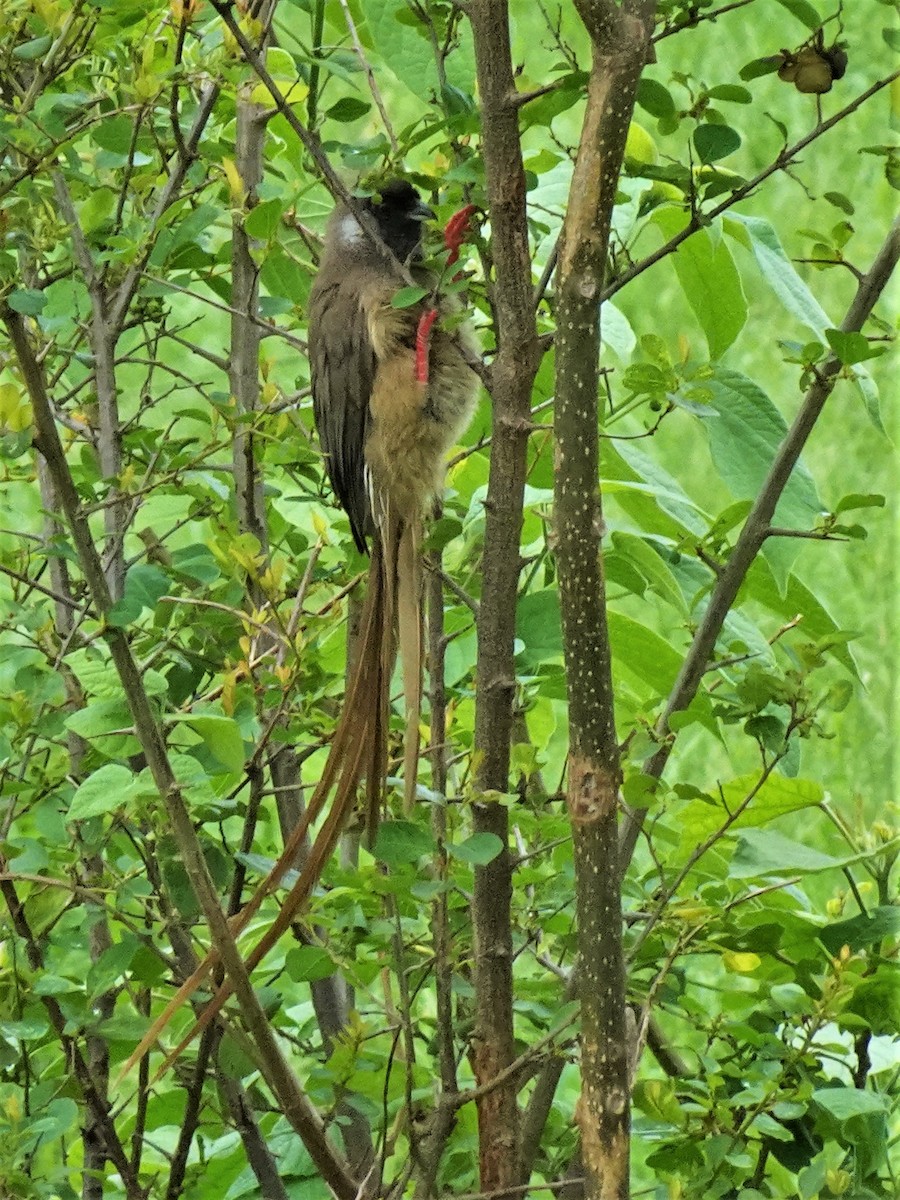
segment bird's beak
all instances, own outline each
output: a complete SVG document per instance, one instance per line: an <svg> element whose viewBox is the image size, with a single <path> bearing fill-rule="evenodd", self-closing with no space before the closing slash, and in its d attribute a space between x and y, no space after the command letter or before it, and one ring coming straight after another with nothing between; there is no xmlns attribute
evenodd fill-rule
<svg viewBox="0 0 900 1200"><path fill-rule="evenodd" d="M429 206L419 199L408 215L414 220L423 222L427 220L436 220L437 214Z"/></svg>

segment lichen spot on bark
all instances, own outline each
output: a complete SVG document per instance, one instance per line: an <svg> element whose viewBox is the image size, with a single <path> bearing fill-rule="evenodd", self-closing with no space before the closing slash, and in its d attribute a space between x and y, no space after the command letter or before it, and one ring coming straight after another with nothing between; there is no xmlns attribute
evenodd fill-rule
<svg viewBox="0 0 900 1200"><path fill-rule="evenodd" d="M617 792L615 782L609 773L588 759L575 755L569 755L569 782L567 801L571 821L576 825L587 825L603 819L616 810Z"/></svg>

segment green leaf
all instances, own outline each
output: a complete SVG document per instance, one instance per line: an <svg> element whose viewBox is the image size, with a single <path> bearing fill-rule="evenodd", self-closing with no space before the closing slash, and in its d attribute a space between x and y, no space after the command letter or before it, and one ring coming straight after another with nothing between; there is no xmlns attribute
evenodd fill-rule
<svg viewBox="0 0 900 1200"><path fill-rule="evenodd" d="M786 422L768 396L753 382L737 372L720 369L714 378L705 383L712 399L710 416L702 418L716 468L735 497L741 499L755 499L764 483L777 452L787 432ZM814 481L801 460L794 469L778 503L773 525L804 530L810 528L825 509L818 496ZM763 552L778 576L782 588L799 551L796 539L767 539Z"/></svg>
<svg viewBox="0 0 900 1200"><path fill-rule="evenodd" d="M676 110L676 106L669 90L662 84L655 80L645 77L640 80L636 96L636 103L652 115L661 118L674 116Z"/></svg>
<svg viewBox="0 0 900 1200"><path fill-rule="evenodd" d="M695 131L693 137L694 144L701 162L706 163L717 161L735 152L741 146L741 138L737 131L726 125L712 124L702 124Z"/></svg>
<svg viewBox="0 0 900 1200"><path fill-rule="evenodd" d="M42 311L46 303L46 297L43 292L31 289L18 289L12 291L8 297L7 302L10 308L23 315L37 315Z"/></svg>
<svg viewBox="0 0 900 1200"><path fill-rule="evenodd" d="M813 5L806 0L776 0L782 6L807 28L814 31L820 28L822 21L820 14Z"/></svg>
<svg viewBox="0 0 900 1200"><path fill-rule="evenodd" d="M236 851L234 855L235 859L250 870L262 877L268 875L275 865L275 860L269 857L255 853ZM292 869L287 869L282 876L278 886L287 889L292 888L301 877L299 871Z"/></svg>
<svg viewBox="0 0 900 1200"><path fill-rule="evenodd" d="M885 504L885 497L879 494L869 493L871 494L850 493L841 499L834 510L835 514L840 514L841 512L869 508L883 508Z"/></svg>
<svg viewBox="0 0 900 1200"><path fill-rule="evenodd" d="M826 652L843 665L854 677L859 678L859 671L852 651L845 641L834 638L840 631L837 623L816 595L793 575L788 578L786 586L780 587L770 565L764 558L758 558L751 568L745 583L746 594L786 621L792 621L799 613L803 619L803 628L808 635L820 642L827 638Z"/></svg>
<svg viewBox="0 0 900 1200"><path fill-rule="evenodd" d="M127 572L122 598L112 606L107 616L108 624L118 627L124 627L136 620L145 609L153 611L161 597L170 590L171 584L168 576L157 567L147 564L137 564Z"/></svg>
<svg viewBox="0 0 900 1200"><path fill-rule="evenodd" d="M756 829L786 815L819 805L824 797L822 786L816 781L786 777L773 772L760 788L758 776L752 774L736 777L723 784L716 794L688 802L678 812L679 825L683 831L681 850L693 848L723 826L749 794L758 787L749 805L731 824L731 829L750 828Z"/></svg>
<svg viewBox="0 0 900 1200"><path fill-rule="evenodd" d="M773 55L752 60L743 66L738 74L742 80L749 81L775 72L781 64L782 60L780 55Z"/></svg>
<svg viewBox="0 0 900 1200"><path fill-rule="evenodd" d="M65 727L91 742L102 753L117 758L136 753L140 750L140 745L133 733L133 718L124 698L93 701L65 719Z"/></svg>
<svg viewBox="0 0 900 1200"><path fill-rule="evenodd" d="M834 206L850 216L854 214L855 208L851 200L843 193L831 191L823 193L823 198Z"/></svg>
<svg viewBox="0 0 900 1200"><path fill-rule="evenodd" d="M700 323L707 341L711 360L719 358L735 340L746 323L748 310L739 273L727 245L717 230L700 229L680 245L672 258L673 266L686 297ZM662 229L668 240L683 229L686 219L685 215L671 208L657 209L652 218Z"/></svg>
<svg viewBox="0 0 900 1200"><path fill-rule="evenodd" d="M43 57L50 48L53 39L48 35L21 42L12 49L12 57L19 60L30 61Z"/></svg>
<svg viewBox="0 0 900 1200"><path fill-rule="evenodd" d="M683 615L687 615L687 608L682 591L674 575L660 555L647 540L634 534L618 531L611 536L612 546L628 560L646 581L648 587Z"/></svg>
<svg viewBox="0 0 900 1200"><path fill-rule="evenodd" d="M126 802L128 790L135 781L135 777L132 771L120 764L106 764L98 769L76 789L69 807L67 819L72 821L81 820L111 812L121 807Z"/></svg>
<svg viewBox="0 0 900 1200"><path fill-rule="evenodd" d="M311 982L327 978L335 973L339 967L324 948L313 946L300 946L290 949L285 957L285 968L289 976L296 982Z"/></svg>
<svg viewBox="0 0 900 1200"><path fill-rule="evenodd" d="M521 657L528 665L537 666L554 661L562 661L563 646L558 594L555 589L543 589L520 596L516 608L516 636L522 643Z"/></svg>
<svg viewBox="0 0 900 1200"><path fill-rule="evenodd" d="M880 399L878 389L874 381L864 368L857 366L851 371L852 383L862 400L868 417L873 426L886 438L887 434L883 421L880 408Z"/></svg>
<svg viewBox="0 0 900 1200"><path fill-rule="evenodd" d="M611 610L608 615L610 637L613 654L614 666L621 665L629 670L658 696L665 696L670 691L681 665L682 656L669 641L661 637L646 626L623 613Z"/></svg>
<svg viewBox="0 0 900 1200"><path fill-rule="evenodd" d="M848 860L836 858L799 843L771 830L747 829L739 838L729 873L732 878L749 878L772 875L783 875L799 873L816 873L829 870L840 870Z"/></svg>
<svg viewBox="0 0 900 1200"><path fill-rule="evenodd" d="M392 72L399 83L409 89L418 101L440 85L428 27L419 15L411 9L406 0L381 0L376 4L365 5L365 40L372 42L381 65ZM471 91L475 70L473 39L469 22L456 26L454 50L443 59L449 84L464 92Z"/></svg>
<svg viewBox="0 0 900 1200"><path fill-rule="evenodd" d="M236 721L224 715L212 713L179 713L170 715L168 720L173 723L185 724L194 730L202 739L206 747L228 771L239 772L243 770L245 759L242 733Z"/></svg>
<svg viewBox="0 0 900 1200"><path fill-rule="evenodd" d="M831 954L836 955L845 944L853 951L859 952L880 942L885 938L893 938L900 935L900 907L890 906L882 906L871 911L836 923L822 930L818 936Z"/></svg>
<svg viewBox="0 0 900 1200"><path fill-rule="evenodd" d="M310 291L310 281L306 272L298 270L297 263L288 256L276 243L266 251L260 273L261 282L270 295L287 299L296 304L305 304Z"/></svg>
<svg viewBox="0 0 900 1200"><path fill-rule="evenodd" d="M710 88L707 94L710 98L730 102L745 104L752 103L753 95L749 90L738 85L728 84L722 84Z"/></svg>
<svg viewBox="0 0 900 1200"><path fill-rule="evenodd" d="M283 202L279 199L271 199L260 203L253 207L244 220L244 229L248 236L263 241L270 241L279 229L284 209Z"/></svg>
<svg viewBox="0 0 900 1200"><path fill-rule="evenodd" d="M105 118L92 128L90 134L91 140L103 149L111 153L122 156L126 156L131 147L134 134L134 123L126 116L120 114Z"/></svg>
<svg viewBox="0 0 900 1200"><path fill-rule="evenodd" d="M370 104L358 98L348 96L337 101L326 113L328 119L341 123L348 123L360 119L370 111Z"/></svg>
<svg viewBox="0 0 900 1200"><path fill-rule="evenodd" d="M860 332L852 332L846 333L836 329L826 329L825 335L831 348L838 359L846 366L852 365L880 355L881 348L871 345L866 336Z"/></svg>
<svg viewBox="0 0 900 1200"><path fill-rule="evenodd" d="M429 289L417 286L409 286L401 289L391 298L391 306L396 309L403 309L411 307L416 304L429 295Z"/></svg>
<svg viewBox="0 0 900 1200"><path fill-rule="evenodd" d="M659 1122L681 1128L685 1123L685 1117L677 1098L672 1080L645 1079L637 1081L633 1090L633 1102L640 1111Z"/></svg>
<svg viewBox="0 0 900 1200"><path fill-rule="evenodd" d="M473 865L483 866L492 861L501 853L503 846L501 839L492 833L483 832L473 834L461 843L447 845L448 854L458 860Z"/></svg>
<svg viewBox="0 0 900 1200"><path fill-rule="evenodd" d="M751 248L764 279L781 301L786 309L824 341L826 328L832 325L827 315L802 279L785 253L773 226L765 219L732 213L730 218L749 234ZM725 228L729 231L729 222L725 222Z"/></svg>
<svg viewBox="0 0 900 1200"><path fill-rule="evenodd" d="M412 823L405 821L391 821L380 824L373 853L377 859L392 867L397 867L415 863L424 855L433 853L435 849L435 842L429 833Z"/></svg>
<svg viewBox="0 0 900 1200"><path fill-rule="evenodd" d="M41 1110L40 1114L28 1120L22 1129L17 1149L22 1153L36 1149L39 1144L53 1141L62 1137L72 1128L78 1117L78 1107L73 1099L66 1097L59 1097L52 1100Z"/></svg>

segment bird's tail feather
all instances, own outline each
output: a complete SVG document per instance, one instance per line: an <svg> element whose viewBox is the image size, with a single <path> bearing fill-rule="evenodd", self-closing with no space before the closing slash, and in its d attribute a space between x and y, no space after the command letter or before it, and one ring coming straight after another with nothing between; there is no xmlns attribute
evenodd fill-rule
<svg viewBox="0 0 900 1200"><path fill-rule="evenodd" d="M229 923L233 936L238 938L289 869L333 789L334 799L297 877L272 923L245 959L247 971L253 970L291 924L312 893L344 829L363 775L367 776L366 785L371 837L378 824L388 764L388 724L390 709L390 681L394 658L394 614L397 536L387 554L383 545L374 546L367 592L360 622L359 651L328 758L302 818L287 840L280 857L242 909ZM222 957L214 947L174 995L120 1071L119 1080L153 1047L179 1008L191 998ZM183 1039L168 1056L155 1076L157 1080L220 1011L235 988L227 977Z"/></svg>
<svg viewBox="0 0 900 1200"><path fill-rule="evenodd" d="M406 724L404 738L404 812L408 817L411 813L415 802L419 751L419 730L422 694L423 639L421 602L422 586L421 582L420 527L416 521L404 525L399 541L396 577L396 602L398 639L402 669Z"/></svg>

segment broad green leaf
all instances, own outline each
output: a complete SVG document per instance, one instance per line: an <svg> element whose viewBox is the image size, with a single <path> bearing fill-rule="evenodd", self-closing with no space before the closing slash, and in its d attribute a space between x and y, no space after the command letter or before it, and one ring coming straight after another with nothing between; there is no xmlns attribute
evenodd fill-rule
<svg viewBox="0 0 900 1200"><path fill-rule="evenodd" d="M616 501L645 532L681 539L686 533L702 536L708 524L707 519L677 481L646 452L635 443L620 442L615 445L609 440L604 440L601 447L601 473L603 494L614 493Z"/></svg>
<svg viewBox="0 0 900 1200"><path fill-rule="evenodd" d="M786 815L820 804L824 795L821 785L815 781L786 777L773 772L758 790L745 810L729 824L731 829L757 828ZM683 829L682 850L690 849L722 827L758 784L758 776L751 774L731 779L704 800L692 800L678 810L679 826Z"/></svg>
<svg viewBox="0 0 900 1200"><path fill-rule="evenodd" d="M832 870L837 872L849 862L856 861L858 856L839 859L792 840L774 831L750 828L740 834L729 872L732 878L745 878L812 873Z"/></svg>
<svg viewBox="0 0 900 1200"><path fill-rule="evenodd" d="M780 4L808 29L814 31L820 28L822 21L821 15L809 0L776 0Z"/></svg>
<svg viewBox="0 0 900 1200"><path fill-rule="evenodd" d="M24 1123L19 1133L19 1141L18 1150L23 1151L34 1151L42 1142L51 1142L64 1136L77 1121L79 1110L75 1101L67 1097L59 1097L52 1100L33 1117Z"/></svg>
<svg viewBox="0 0 900 1200"><path fill-rule="evenodd" d="M781 64L782 60L780 55L772 55L752 60L743 66L739 72L739 78L748 81L776 72Z"/></svg>
<svg viewBox="0 0 900 1200"><path fill-rule="evenodd" d="M409 286L401 289L391 298L391 307L398 309L403 309L411 307L426 297L429 293L429 289L419 286Z"/></svg>
<svg viewBox="0 0 900 1200"><path fill-rule="evenodd" d="M675 112L675 103L669 90L662 83L647 77L640 79L635 100L639 106L657 118L673 116Z"/></svg>
<svg viewBox="0 0 900 1200"><path fill-rule="evenodd" d="M285 957L285 968L289 976L296 982L311 982L329 977L339 968L325 948L314 946L300 946L290 949Z"/></svg>
<svg viewBox="0 0 900 1200"><path fill-rule="evenodd" d="M672 258L673 265L685 295L702 328L708 344L710 359L719 358L737 337L747 320L747 305L738 271L727 245L717 230L700 229L680 245ZM685 226L686 215L669 207L656 210L653 217L668 240Z"/></svg>
<svg viewBox="0 0 900 1200"><path fill-rule="evenodd" d="M371 105L367 102L357 97L347 96L339 100L326 111L326 118L341 123L349 123L359 119L364 116L370 111Z"/></svg>
<svg viewBox="0 0 900 1200"><path fill-rule="evenodd" d="M449 843L446 848L450 856L464 862L474 865L483 866L490 862L500 854L503 848L503 844L500 838L490 833L476 833L471 835L461 843Z"/></svg>
<svg viewBox="0 0 900 1200"><path fill-rule="evenodd" d="M267 250L260 272L261 283L271 295L284 298L296 304L304 304L308 297L311 283L307 274L299 270L296 262L291 258L276 244Z"/></svg>
<svg viewBox="0 0 900 1200"><path fill-rule="evenodd" d="M627 532L619 531L612 534L611 543L614 548L630 561L646 582L647 586L681 613L686 615L687 609L681 589L671 570L660 555L647 540Z"/></svg>
<svg viewBox="0 0 900 1200"><path fill-rule="evenodd" d="M71 821L82 820L111 812L123 806L127 797L128 790L134 782L135 777L132 771L120 764L106 764L98 769L77 788L70 804L67 816Z"/></svg>
<svg viewBox="0 0 900 1200"><path fill-rule="evenodd" d="M275 865L275 859L260 854L237 851L234 856L236 860L253 872L262 876L267 876ZM299 872L293 869L287 869L280 880L279 887L284 888L291 888L300 878Z"/></svg>
<svg viewBox="0 0 900 1200"><path fill-rule="evenodd" d="M880 400L878 388L871 376L863 367L857 366L850 372L853 385L861 398L869 419L878 432L887 437L886 431L881 413Z"/></svg>
<svg viewBox="0 0 900 1200"><path fill-rule="evenodd" d="M741 136L737 131L726 125L712 124L707 123L699 126L694 132L693 139L701 163L709 163L720 160L736 151L741 146Z"/></svg>
<svg viewBox="0 0 900 1200"><path fill-rule="evenodd" d="M858 1028L860 1019L875 1034L895 1039L900 1023L900 969L895 962L880 962L877 967L875 973L866 978L855 987L851 1000L842 1016L842 1024L849 1028Z"/></svg>
<svg viewBox="0 0 900 1200"><path fill-rule="evenodd" d="M147 564L138 564L129 569L127 574L122 598L113 605L108 614L107 619L110 625L123 627L135 621L145 609L153 611L161 597L170 590L171 583L167 575L157 567Z"/></svg>
<svg viewBox="0 0 900 1200"><path fill-rule="evenodd" d="M749 234L751 248L764 280L772 289L789 312L810 329L824 342L826 329L832 324L824 310L797 272L784 250L773 226L763 218L751 217L731 212L729 221L724 226L729 232L734 231L734 221Z"/></svg>
<svg viewBox="0 0 900 1200"><path fill-rule="evenodd" d="M86 981L88 996L97 996L115 986L128 971L141 943L137 936L131 933L125 933L122 937L102 952L99 958L92 962Z"/></svg>
<svg viewBox="0 0 900 1200"><path fill-rule="evenodd" d="M36 290L17 289L10 293L6 301L10 308L23 315L37 315L42 311L46 303L46 297L43 292Z"/></svg>
<svg viewBox="0 0 900 1200"><path fill-rule="evenodd" d="M854 365L858 363L880 355L881 351L879 347L871 345L867 337L860 332L845 332L835 329L826 329L825 335L830 346L836 357L846 366Z"/></svg>
<svg viewBox="0 0 900 1200"><path fill-rule="evenodd" d="M284 208L282 201L278 199L271 199L260 203L253 207L244 220L244 229L248 236L263 241L269 241L279 229Z"/></svg>
<svg viewBox="0 0 900 1200"><path fill-rule="evenodd" d="M721 369L706 385L711 394L711 416L703 418L713 459L719 472L733 494L739 499L756 499L787 431L785 420L767 395L755 383L738 373ZM824 510L811 476L801 460L794 469L777 506L773 522L777 526L803 530L810 529ZM775 571L782 589L799 550L795 539L768 539L763 548L763 552Z"/></svg>
<svg viewBox="0 0 900 1200"><path fill-rule="evenodd" d="M747 89L735 84L722 84L710 88L707 94L710 98L730 102L745 104L750 104L753 100L753 94Z"/></svg>
<svg viewBox="0 0 900 1200"><path fill-rule="evenodd" d="M91 702L85 707L71 714L65 721L65 727L91 742L93 746L108 757L119 758L137 753L141 747L133 733L133 718L124 699L105 699Z"/></svg>
<svg viewBox="0 0 900 1200"><path fill-rule="evenodd" d="M674 1083L670 1080L644 1079L636 1082L633 1091L633 1102L640 1111L656 1120L675 1127L682 1127L685 1123L685 1115L676 1096Z"/></svg>
<svg viewBox="0 0 900 1200"><path fill-rule="evenodd" d="M600 320L602 347L608 348L623 362L627 362L635 348L636 338L633 328L625 315L610 301L605 301L602 306Z"/></svg>
<svg viewBox="0 0 900 1200"><path fill-rule="evenodd" d="M244 768L245 757L242 734L236 721L229 717L219 714L188 713L190 714L173 714L168 719L173 723L187 725L199 735L208 749L229 771L238 772Z"/></svg>
<svg viewBox="0 0 900 1200"><path fill-rule="evenodd" d="M430 834L416 825L406 821L387 821L379 826L373 853L377 859L392 867L397 867L416 863L424 855L434 853L435 844Z"/></svg>
<svg viewBox="0 0 900 1200"><path fill-rule="evenodd" d="M836 923L822 930L819 936L830 953L837 954L844 945L848 945L854 953L880 942L883 938L896 937L900 932L900 908L891 906L882 906L871 911Z"/></svg>
<svg viewBox="0 0 900 1200"><path fill-rule="evenodd" d="M21 42L12 48L12 57L24 61L29 61L43 57L51 47L53 39L47 35Z"/></svg>
<svg viewBox="0 0 900 1200"><path fill-rule="evenodd" d="M839 626L819 599L794 574L788 578L786 588L782 590L772 571L770 564L763 558L757 558L749 572L744 585L747 595L787 621L793 620L800 614L804 632L816 641L831 637L827 652L845 667L854 677L859 678L859 672L852 648L845 642L832 637L840 632Z"/></svg>
<svg viewBox="0 0 900 1200"><path fill-rule="evenodd" d="M394 74L397 80L419 99L439 86L434 54L426 24L404 0L380 0L377 4L365 5L365 30L374 46L380 63ZM462 22L457 28L458 43L444 61L449 84L464 91L471 91L475 73L474 53L471 30L468 22Z"/></svg>
<svg viewBox="0 0 900 1200"><path fill-rule="evenodd" d="M682 663L682 656L670 643L636 620L619 612L609 610L608 615L610 637L614 658L614 664L619 663L625 667L659 696L668 695Z"/></svg>
<svg viewBox="0 0 900 1200"><path fill-rule="evenodd" d="M563 646L558 594L555 589L543 589L520 596L516 608L516 637L522 644L521 657L528 665L537 666L550 662L562 660Z"/></svg>

